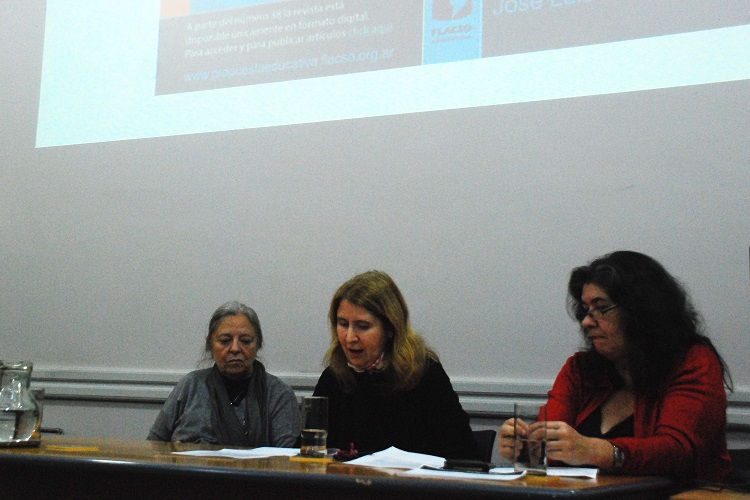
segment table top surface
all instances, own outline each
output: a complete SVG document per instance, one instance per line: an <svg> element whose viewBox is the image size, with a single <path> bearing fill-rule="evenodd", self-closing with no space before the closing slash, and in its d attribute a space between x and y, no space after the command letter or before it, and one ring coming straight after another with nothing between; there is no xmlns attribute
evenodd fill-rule
<svg viewBox="0 0 750 500"><path fill-rule="evenodd" d="M199 450L217 450L229 447L207 445L68 436L44 435L38 447L0 447L0 461L54 461L66 466L92 464L97 466L125 464L131 467L160 468L159 473L184 473L188 471L205 474L241 475L250 479L261 475L266 481L280 475L282 480L327 481L384 481L399 488L460 488L476 492L496 491L500 493L511 488L524 488L528 490L544 490L556 496L587 497L605 496L620 492L667 490L672 484L668 479L659 477L637 477L600 475L595 479L531 476L505 481L462 479L430 479L399 476L400 470L351 465L344 463L311 463L295 461L283 456L247 459L178 455L173 452Z"/></svg>

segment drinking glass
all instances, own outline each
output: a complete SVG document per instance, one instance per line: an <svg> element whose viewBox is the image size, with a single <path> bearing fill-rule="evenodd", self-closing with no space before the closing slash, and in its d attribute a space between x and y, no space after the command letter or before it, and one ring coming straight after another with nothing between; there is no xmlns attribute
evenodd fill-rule
<svg viewBox="0 0 750 500"><path fill-rule="evenodd" d="M514 469L517 472L527 471L528 474L546 475L546 406L535 403L515 403L514 408L514 437L515 441L513 457Z"/></svg>
<svg viewBox="0 0 750 500"><path fill-rule="evenodd" d="M327 450L328 408L328 397L311 396L302 398L302 408L303 422L301 434L301 440L300 455L314 457L325 457Z"/></svg>

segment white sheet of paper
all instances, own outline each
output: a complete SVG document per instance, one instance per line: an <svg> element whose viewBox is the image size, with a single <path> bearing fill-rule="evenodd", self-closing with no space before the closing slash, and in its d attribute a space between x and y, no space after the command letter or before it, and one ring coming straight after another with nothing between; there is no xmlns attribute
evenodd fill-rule
<svg viewBox="0 0 750 500"><path fill-rule="evenodd" d="M598 472L597 468L564 467L563 467L547 467L547 476L574 477L587 478L596 479Z"/></svg>
<svg viewBox="0 0 750 500"><path fill-rule="evenodd" d="M173 452L173 454L181 455L207 457L216 457L246 459L251 458L263 458L275 456L292 456L299 453L299 448L287 448L265 447L250 449L232 449L210 450L198 450L179 452Z"/></svg>
<svg viewBox="0 0 750 500"><path fill-rule="evenodd" d="M434 467L443 467L445 459L440 457L403 451L395 447L391 447L387 449L346 462L352 465L360 465L376 467L393 468L401 468L414 469L426 465Z"/></svg>
<svg viewBox="0 0 750 500"><path fill-rule="evenodd" d="M589 478L596 479L599 469L595 468L565 467L547 467L547 475L549 476L568 477ZM512 473L515 469L511 466L504 466L502 467L497 467L491 470L497 473Z"/></svg>
<svg viewBox="0 0 750 500"><path fill-rule="evenodd" d="M501 481L505 481L517 479L525 475L526 471L518 473L513 473L513 469L511 466L510 471L512 473L508 473L507 468L499 468L491 469L488 473L470 472L444 471L425 469L412 469L399 474L416 477L463 479L475 479Z"/></svg>

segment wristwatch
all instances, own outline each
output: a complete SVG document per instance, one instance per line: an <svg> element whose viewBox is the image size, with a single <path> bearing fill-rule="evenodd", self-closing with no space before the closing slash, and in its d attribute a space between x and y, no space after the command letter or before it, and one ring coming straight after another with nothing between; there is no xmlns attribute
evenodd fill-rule
<svg viewBox="0 0 750 500"><path fill-rule="evenodd" d="M624 464L625 460L625 455L622 449L613 444L612 443L613 451L613 469L621 468Z"/></svg>

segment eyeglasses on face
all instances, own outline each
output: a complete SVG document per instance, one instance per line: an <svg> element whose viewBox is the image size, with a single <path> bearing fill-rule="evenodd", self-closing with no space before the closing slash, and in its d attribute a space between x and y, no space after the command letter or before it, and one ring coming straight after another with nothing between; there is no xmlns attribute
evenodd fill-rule
<svg viewBox="0 0 750 500"><path fill-rule="evenodd" d="M618 307L618 304L614 304L602 307L593 308L586 310L581 308L577 316L578 320L582 322L587 316L597 322L604 318L607 313Z"/></svg>

